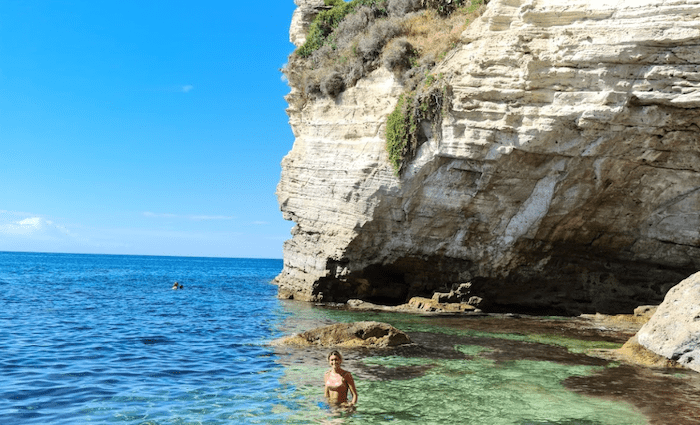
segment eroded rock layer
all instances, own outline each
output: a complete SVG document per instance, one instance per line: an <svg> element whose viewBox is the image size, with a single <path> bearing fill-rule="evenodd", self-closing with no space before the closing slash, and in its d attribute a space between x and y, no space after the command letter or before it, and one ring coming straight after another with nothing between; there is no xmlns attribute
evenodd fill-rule
<svg viewBox="0 0 700 425"><path fill-rule="evenodd" d="M385 125L404 88L387 69L380 68L334 99L320 98L288 109L296 143L284 159L277 194L284 217L296 222L292 237L284 246L284 269L277 279L280 297L343 302L351 298L396 304L470 281L470 295L484 303L479 308L579 313L583 312L630 313L637 305L659 303L669 288L700 268L700 0L622 0L614 2L591 0L491 0L484 15L462 34L461 43L433 71L447 86L448 105L439 128L423 127L426 140L407 169L398 178L389 164L385 147Z"/></svg>

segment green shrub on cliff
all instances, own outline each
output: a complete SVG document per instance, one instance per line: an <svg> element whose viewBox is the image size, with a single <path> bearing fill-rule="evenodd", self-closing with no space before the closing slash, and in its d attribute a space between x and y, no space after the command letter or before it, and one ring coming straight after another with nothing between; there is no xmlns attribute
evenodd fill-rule
<svg viewBox="0 0 700 425"><path fill-rule="evenodd" d="M424 0L427 7L435 10L442 15L448 15L457 9L463 6L463 3L470 1L468 0Z"/></svg>
<svg viewBox="0 0 700 425"><path fill-rule="evenodd" d="M355 0L347 2L340 0L326 0L325 4L330 8L319 13L311 24L304 43L290 56L288 64L283 70L290 84L301 90L288 99L294 106L299 107L317 96L336 96L346 89L354 86L358 80L383 65L390 69L405 86L407 91L415 90L424 77L446 53L459 45L459 37L471 18L478 16L486 0ZM337 75L343 76L341 85Z"/></svg>
<svg viewBox="0 0 700 425"><path fill-rule="evenodd" d="M322 96L334 98L355 85L357 81L382 66L392 71L405 90L387 121L386 130L386 146L390 161L397 175L401 174L421 144L431 137L438 137L447 99L443 75L436 76L431 73L437 62L460 44L460 36L471 20L480 14L489 0L353 0L348 2L341 0L323 0L328 9L318 14L309 27L305 43L293 53L283 71L291 86L297 88L286 98L292 108L302 109L309 101Z"/></svg>
<svg viewBox="0 0 700 425"><path fill-rule="evenodd" d="M386 132L386 149L389 155L389 160L393 167L396 175L400 176L408 163L412 160L421 144L428 140L429 136L422 125L430 125L433 137L440 137L439 131L444 113L448 106L447 86L442 80L441 76L435 77L430 74L424 79L424 84L415 91L406 93L400 96L396 106L387 119Z"/></svg>
<svg viewBox="0 0 700 425"><path fill-rule="evenodd" d="M413 45L404 38L400 38L398 39L394 39L386 48L383 57L383 63L386 68L397 73L402 73L418 65L417 59L420 57L418 50L413 47Z"/></svg>
<svg viewBox="0 0 700 425"><path fill-rule="evenodd" d="M393 167L396 174L398 175L401 169L403 154L408 138L408 133L409 125L407 121L406 95L401 95L395 108L388 118L386 128L386 148L389 155L389 160Z"/></svg>
<svg viewBox="0 0 700 425"><path fill-rule="evenodd" d="M305 43L298 49L296 53L303 58L307 58L326 43L329 35L335 30L343 19L361 6L369 6L386 15L386 6L387 0L354 0L347 3L341 0L326 0L325 4L333 8L319 13L309 28Z"/></svg>

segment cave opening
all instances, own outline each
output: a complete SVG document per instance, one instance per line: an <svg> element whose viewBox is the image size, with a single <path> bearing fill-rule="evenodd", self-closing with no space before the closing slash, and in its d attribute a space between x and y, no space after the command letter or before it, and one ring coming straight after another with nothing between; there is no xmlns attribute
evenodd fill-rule
<svg viewBox="0 0 700 425"><path fill-rule="evenodd" d="M396 306L406 302L408 293L408 284L405 278L405 274L402 270L386 265L376 264L366 267L362 274L362 278L368 283L367 289L363 291L361 298L365 301L381 305Z"/></svg>

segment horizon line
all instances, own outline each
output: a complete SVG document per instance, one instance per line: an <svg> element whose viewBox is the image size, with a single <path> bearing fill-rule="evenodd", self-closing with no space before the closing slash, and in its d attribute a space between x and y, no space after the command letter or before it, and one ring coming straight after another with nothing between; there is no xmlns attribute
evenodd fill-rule
<svg viewBox="0 0 700 425"><path fill-rule="evenodd" d="M0 254L45 254L68 255L91 255L114 256L128 256L151 257L178 258L196 258L219 259L242 259L265 260L283 260L283 258L257 257L237 257L215 256L180 255L149 254L120 254L98 253L63 252L27 251L10 251L0 250Z"/></svg>

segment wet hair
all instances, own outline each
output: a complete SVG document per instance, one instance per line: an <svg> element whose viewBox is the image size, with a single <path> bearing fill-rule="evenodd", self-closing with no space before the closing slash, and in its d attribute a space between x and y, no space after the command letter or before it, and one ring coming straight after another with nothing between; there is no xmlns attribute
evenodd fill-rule
<svg viewBox="0 0 700 425"><path fill-rule="evenodd" d="M330 361L330 357L334 355L338 357L342 362L343 358L343 357L339 351L335 350L334 350L330 352L327 357L327 360Z"/></svg>

